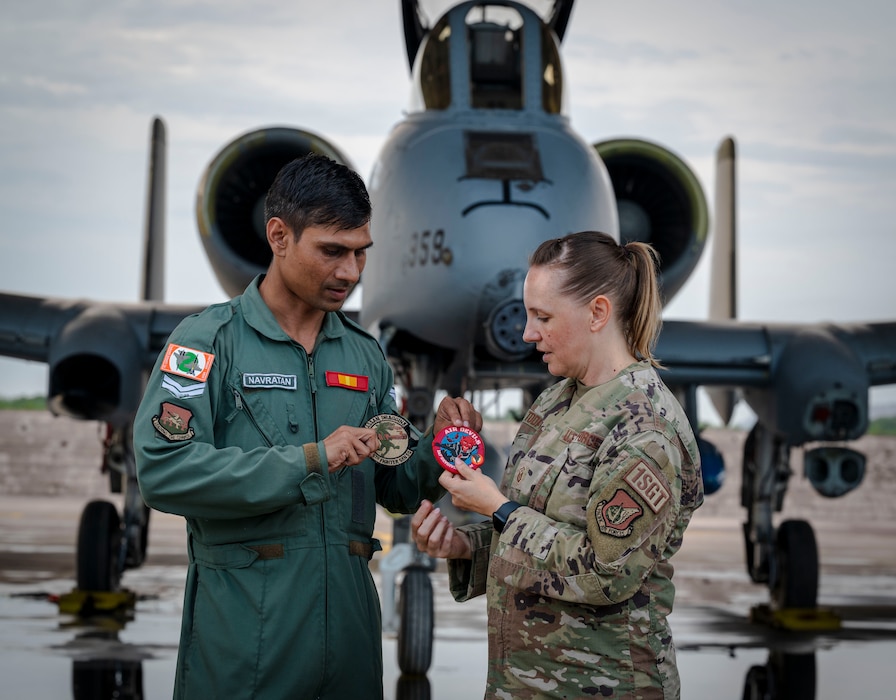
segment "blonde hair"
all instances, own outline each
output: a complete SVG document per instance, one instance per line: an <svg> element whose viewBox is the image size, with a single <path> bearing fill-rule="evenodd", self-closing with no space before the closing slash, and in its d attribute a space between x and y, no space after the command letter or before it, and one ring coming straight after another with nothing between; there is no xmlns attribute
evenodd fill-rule
<svg viewBox="0 0 896 700"><path fill-rule="evenodd" d="M604 232L585 231L545 241L530 256L529 263L531 267L548 266L556 268L563 276L560 287L561 293L583 304L602 294L613 302L616 315L632 355L658 368L663 367L652 353L660 332L662 304L659 289L659 256L652 246L637 241L621 245Z"/></svg>

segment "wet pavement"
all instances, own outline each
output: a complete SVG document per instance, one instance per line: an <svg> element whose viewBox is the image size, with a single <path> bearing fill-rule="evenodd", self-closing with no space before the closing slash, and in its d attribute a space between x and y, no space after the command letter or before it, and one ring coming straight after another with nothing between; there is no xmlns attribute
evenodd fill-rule
<svg viewBox="0 0 896 700"><path fill-rule="evenodd" d="M889 523L815 523L823 567L819 603L842 616L843 627L837 632L801 633L776 631L748 621L750 609L768 599L763 588L750 583L743 567L738 519L707 517L696 518L676 559L677 602L671 618L685 700L772 699L785 700L859 698L863 700L891 700L896 694L896 527ZM185 563L182 520L155 512L151 523L149 558L143 568L125 573L123 584L139 596L133 619L120 624L101 619L88 622L60 613L53 599L73 588L75 532L83 499L68 497L0 497L0 698L122 698L156 700L171 697L178 639ZM396 639L384 636L385 697L459 700L482 697L487 657L484 600L457 605L448 593L443 569L433 573L436 626L432 665L425 679L400 678L396 662ZM385 517L379 529L389 529Z"/></svg>

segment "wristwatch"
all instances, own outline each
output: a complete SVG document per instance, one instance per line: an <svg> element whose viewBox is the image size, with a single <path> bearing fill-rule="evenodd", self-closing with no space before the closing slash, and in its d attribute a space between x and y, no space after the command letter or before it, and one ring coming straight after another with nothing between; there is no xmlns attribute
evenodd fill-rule
<svg viewBox="0 0 896 700"><path fill-rule="evenodd" d="M492 517L493 527L498 533L502 532L511 513L522 505L514 501L508 501L501 506L493 513Z"/></svg>

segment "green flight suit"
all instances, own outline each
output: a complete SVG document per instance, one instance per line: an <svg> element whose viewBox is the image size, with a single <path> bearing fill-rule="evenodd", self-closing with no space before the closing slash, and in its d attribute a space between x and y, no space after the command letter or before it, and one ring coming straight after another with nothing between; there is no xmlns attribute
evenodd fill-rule
<svg viewBox="0 0 896 700"><path fill-rule="evenodd" d="M378 413L396 413L391 370L377 341L340 313L328 313L311 355L284 333L259 294L260 276L238 297L185 319L169 337L169 349L157 361L135 420L134 440L140 489L148 506L186 517L189 559L175 689L175 698L352 699L382 697L381 619L378 595L368 567L369 557L381 547L373 535L377 501L391 512L413 513L423 498L435 500L444 493L436 480L442 471L427 448L397 466L382 466L370 461L329 474L323 439L341 425L361 426ZM420 441L420 446L432 444L430 431Z"/></svg>
<svg viewBox="0 0 896 700"><path fill-rule="evenodd" d="M576 380L565 379L544 391L529 409L512 444L500 489L508 498L522 504L509 517L500 536L489 523L461 527L471 539L472 560L448 560L452 594L459 601L487 592L489 639L489 670L485 697L491 700L544 700L548 698L611 698L615 700L678 700L681 690L668 618L675 600L670 557L678 550L694 509L704 501L697 442L682 408L651 366L644 361L630 366L602 385L577 390Z"/></svg>

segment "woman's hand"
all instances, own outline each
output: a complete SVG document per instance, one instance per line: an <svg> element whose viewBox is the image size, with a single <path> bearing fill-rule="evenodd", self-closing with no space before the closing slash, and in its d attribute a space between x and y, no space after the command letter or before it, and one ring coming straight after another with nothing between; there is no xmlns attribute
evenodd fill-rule
<svg viewBox="0 0 896 700"><path fill-rule="evenodd" d="M452 502L456 507L481 514L490 518L494 512L509 499L502 494L494 481L479 470L473 469L459 458L455 460L456 475L446 470L439 478L439 483L452 495Z"/></svg>
<svg viewBox="0 0 896 700"><path fill-rule="evenodd" d="M470 559L472 555L470 541L465 534L456 530L444 514L429 501L424 500L419 508L412 518L411 523L412 538L420 551L437 558L460 559Z"/></svg>

